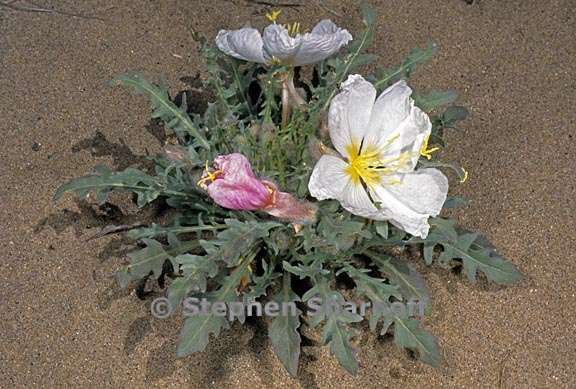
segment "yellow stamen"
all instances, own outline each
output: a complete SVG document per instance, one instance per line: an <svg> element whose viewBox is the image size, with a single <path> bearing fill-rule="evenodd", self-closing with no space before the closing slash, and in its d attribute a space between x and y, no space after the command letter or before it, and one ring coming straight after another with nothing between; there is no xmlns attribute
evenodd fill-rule
<svg viewBox="0 0 576 389"><path fill-rule="evenodd" d="M464 173L464 174L463 178L460 181L460 183L463 183L467 181L469 174L467 170L463 168L462 169Z"/></svg>
<svg viewBox="0 0 576 389"><path fill-rule="evenodd" d="M265 16L270 22L276 23L276 22L278 18L281 13L281 10L274 10L269 13L266 13Z"/></svg>
<svg viewBox="0 0 576 389"><path fill-rule="evenodd" d="M272 56L271 62L270 60L271 65L281 65L282 61L278 58L274 56Z"/></svg>
<svg viewBox="0 0 576 389"><path fill-rule="evenodd" d="M299 22L295 22L291 24L289 23L285 24L284 26L287 30L289 35L292 37L294 37L300 33L300 29L301 25Z"/></svg>
<svg viewBox="0 0 576 389"><path fill-rule="evenodd" d="M422 147L420 151L420 155L424 156L426 159L431 160L432 158L432 153L439 150L439 147L436 147L429 149L428 146L430 135L430 133L424 140Z"/></svg>

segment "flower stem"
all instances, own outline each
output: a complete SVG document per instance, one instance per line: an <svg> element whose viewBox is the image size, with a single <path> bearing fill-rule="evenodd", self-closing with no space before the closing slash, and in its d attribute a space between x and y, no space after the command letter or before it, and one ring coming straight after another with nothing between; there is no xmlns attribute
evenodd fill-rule
<svg viewBox="0 0 576 389"><path fill-rule="evenodd" d="M290 117L291 112L290 99L290 95L288 83L289 75L284 75L282 82L282 95L281 99L282 109L282 122L281 124L284 129L288 125Z"/></svg>

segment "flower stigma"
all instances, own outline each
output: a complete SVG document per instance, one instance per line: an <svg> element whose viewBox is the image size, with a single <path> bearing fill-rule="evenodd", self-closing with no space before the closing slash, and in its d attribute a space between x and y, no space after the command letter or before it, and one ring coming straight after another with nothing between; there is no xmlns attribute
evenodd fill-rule
<svg viewBox="0 0 576 389"><path fill-rule="evenodd" d="M207 182L211 183L214 182L223 171L221 170L217 170L213 172L212 173L209 169L209 163L207 159L205 166L205 168L203 176L197 183L198 186L204 189L206 189L207 185L206 184Z"/></svg>
<svg viewBox="0 0 576 389"><path fill-rule="evenodd" d="M265 14L265 17L271 22L276 23L276 22L278 18L281 13L281 10L274 10L270 12Z"/></svg>
<svg viewBox="0 0 576 389"><path fill-rule="evenodd" d="M464 174L462 180L461 178L460 183L463 183L467 181L469 174L467 170L463 168L462 169Z"/></svg>

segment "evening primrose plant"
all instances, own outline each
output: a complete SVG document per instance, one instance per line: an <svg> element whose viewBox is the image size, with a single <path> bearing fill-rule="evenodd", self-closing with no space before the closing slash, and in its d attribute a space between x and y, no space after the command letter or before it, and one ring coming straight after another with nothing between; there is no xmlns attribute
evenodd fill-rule
<svg viewBox="0 0 576 389"><path fill-rule="evenodd" d="M455 163L441 161L436 153L444 144L444 131L454 128L469 115L466 109L454 104L457 95L451 91L415 92L407 81L414 70L437 52L435 43L412 51L400 65L361 76L358 71L364 65L376 62L376 56L364 53L374 34L375 13L368 7L362 10L365 30L356 37L327 19L320 22L307 33L299 23L283 24L280 12L267 14L270 24L262 33L252 28L219 31L214 46L198 33L192 34L208 66L205 87L215 97L203 113L189 111L185 94L178 106L163 87L136 73L123 74L112 81L150 98L153 118L161 120L170 134L163 153L153 159L153 168L148 171L131 168L118 172L99 166L92 174L72 180L58 188L56 200L69 191L83 197L93 193L98 204L106 203L109 192L131 192L138 207L161 202L174 210L172 222L145 226L112 226L100 234L122 231L139 246L115 275L121 287L133 287L149 279L158 279L173 314L191 297L214 303L288 302L298 307L295 312L265 318L272 347L289 373L297 374L304 327L318 329L304 332L326 345L345 370L356 374L360 361L354 341L363 319L377 335L393 334L396 345L434 367L442 363L436 338L423 328L420 318L405 310L374 309L361 313L348 309L326 309L315 315L305 308L313 299L335 307L350 306L350 302L366 301L379 308L417 301L429 312L431 298L413 263L422 258L426 264L464 272L472 283L480 276L499 284L509 284L521 278L517 268L499 255L485 237L458 227L454 221L440 216L442 209L467 204L465 199L448 196L448 182L464 182L469 174ZM185 317L176 354L183 356L205 350L210 338L230 326L230 319L211 311ZM246 315L235 318L244 323Z"/></svg>

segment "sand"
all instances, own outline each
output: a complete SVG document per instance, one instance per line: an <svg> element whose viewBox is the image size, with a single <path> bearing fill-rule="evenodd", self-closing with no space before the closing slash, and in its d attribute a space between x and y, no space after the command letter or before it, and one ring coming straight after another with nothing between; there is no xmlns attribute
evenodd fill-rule
<svg viewBox="0 0 576 389"><path fill-rule="evenodd" d="M0 145L0 203L2 271L0 275L0 381L4 387L63 386L122 387L366 387L444 387L563 388L576 387L575 295L576 247L574 240L576 197L573 156L576 119L575 13L573 1L418 0L372 1L379 10L379 26L372 51L382 55L381 65L396 65L411 48L435 39L442 52L411 80L416 87L460 90L460 102L470 107L472 118L450 134L442 158L459 161L470 170L470 180L461 186L453 176L452 193L474 199L468 208L453 212L463 226L482 231L525 273L524 281L507 289L484 284L472 285L460 276L436 268L422 268L434 297L432 313L425 325L439 337L445 357L440 370L412 361L388 341L382 342L367 333L359 337L361 372L354 378L341 369L325 348L304 347L299 377L290 379L276 359L261 326L234 327L202 353L178 360L175 356L179 319L164 321L151 318L148 301L139 301L133 293L118 290L110 277L124 259L120 239L112 237L86 241L95 228L117 220L140 220L134 208L122 203L123 216L114 211L95 213L69 196L55 205L51 199L56 187L65 180L89 172L97 163L120 168L144 162L143 155L159 151L160 143L146 127L149 123L149 103L106 84L115 75L133 69L166 76L173 93L189 88L180 78L195 76L203 71L189 27L213 37L220 27L241 27L247 20L262 26L266 6L244 1L44 1L64 11L101 16L105 21L59 15L12 11L0 6ZM340 16L329 13L313 0L303 7L283 8L286 16L308 25L325 16L357 32L361 25L353 1L321 2Z"/></svg>

